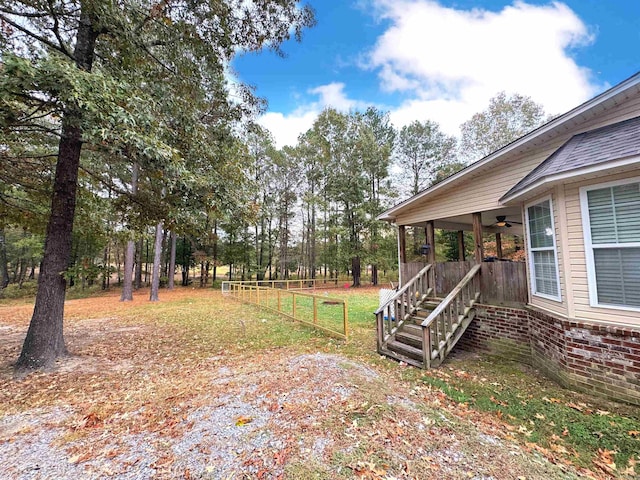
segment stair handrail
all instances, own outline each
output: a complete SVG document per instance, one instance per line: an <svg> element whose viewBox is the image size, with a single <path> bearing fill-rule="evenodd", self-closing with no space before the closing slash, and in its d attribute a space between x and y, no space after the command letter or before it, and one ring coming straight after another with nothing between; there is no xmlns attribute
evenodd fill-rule
<svg viewBox="0 0 640 480"><path fill-rule="evenodd" d="M453 301L462 290L475 276L480 270L482 265L479 263L474 265L465 276L431 313L421 324L424 327L428 327Z"/></svg>
<svg viewBox="0 0 640 480"><path fill-rule="evenodd" d="M378 308L374 313L376 315L384 311L385 307L386 308L400 297L415 283L422 277L432 268L432 264L428 264L422 269L404 286L399 290L383 305Z"/></svg>
<svg viewBox="0 0 640 480"><path fill-rule="evenodd" d="M481 270L482 264L477 262L451 291L421 324L423 331L423 344L424 362L425 368L429 368L431 363L431 342L430 327L445 311L457 298L468 284L478 275ZM473 299L469 298L469 304L465 307L472 307L478 298L479 292L477 292Z"/></svg>

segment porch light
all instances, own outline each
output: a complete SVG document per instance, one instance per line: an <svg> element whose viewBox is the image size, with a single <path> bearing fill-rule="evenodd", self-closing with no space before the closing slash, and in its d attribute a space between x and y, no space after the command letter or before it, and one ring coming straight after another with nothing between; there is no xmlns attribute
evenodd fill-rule
<svg viewBox="0 0 640 480"><path fill-rule="evenodd" d="M431 248L431 245L427 244L425 244L421 246L421 255L426 256L427 256Z"/></svg>

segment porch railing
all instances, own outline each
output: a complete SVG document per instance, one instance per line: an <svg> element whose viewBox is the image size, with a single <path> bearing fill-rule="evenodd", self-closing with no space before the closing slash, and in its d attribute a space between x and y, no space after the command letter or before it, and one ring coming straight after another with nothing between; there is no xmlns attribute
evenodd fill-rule
<svg viewBox="0 0 640 480"><path fill-rule="evenodd" d="M475 264L462 279L422 323L423 367L430 368L442 362L464 331L466 327L473 317L473 307L480 299L480 275L482 264Z"/></svg>
<svg viewBox="0 0 640 480"><path fill-rule="evenodd" d="M419 305L427 299L433 293L433 289L430 272L432 265L427 265L419 271L415 277L396 292L394 296L391 298L375 312L377 324L377 343L379 352L393 336L402 326L417 310Z"/></svg>
<svg viewBox="0 0 640 480"><path fill-rule="evenodd" d="M485 304L518 307L528 304L528 287L526 267L525 262L508 262L498 261L496 262L483 262L481 268L480 283L482 294L482 300ZM438 262L433 265L433 273L435 277L434 290L435 296L440 297L447 295L460 281L476 263L471 261L463 262ZM424 267L424 263L413 262L401 264L403 279L410 279L420 270Z"/></svg>

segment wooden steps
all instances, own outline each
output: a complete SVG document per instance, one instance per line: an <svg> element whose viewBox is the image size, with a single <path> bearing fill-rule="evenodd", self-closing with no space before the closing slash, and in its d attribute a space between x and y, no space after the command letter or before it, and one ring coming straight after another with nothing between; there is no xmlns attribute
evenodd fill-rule
<svg viewBox="0 0 640 480"><path fill-rule="evenodd" d="M436 298L429 296L433 291L430 287L427 292L415 291L414 301L399 300L398 307L403 313L402 318L383 330L379 327L383 324L380 317L381 308L376 314L378 318L378 352L387 356L421 368L433 368L441 364L463 334L475 315L475 305L480 296L473 281L480 272L480 264L476 264L444 299ZM423 338L429 338L429 345L423 345ZM428 355L424 355L424 348L429 349ZM410 283L419 278L415 277ZM425 274L427 269L420 273Z"/></svg>

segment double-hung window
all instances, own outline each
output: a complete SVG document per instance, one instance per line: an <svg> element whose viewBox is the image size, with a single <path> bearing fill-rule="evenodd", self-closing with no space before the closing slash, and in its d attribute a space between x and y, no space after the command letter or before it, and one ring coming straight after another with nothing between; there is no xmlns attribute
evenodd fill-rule
<svg viewBox="0 0 640 480"><path fill-rule="evenodd" d="M560 291L553 211L551 199L549 198L537 203L526 207L526 218L528 233L529 261L532 294L558 301L561 301Z"/></svg>
<svg viewBox="0 0 640 480"><path fill-rule="evenodd" d="M640 178L580 188L580 192L590 297L590 305L595 306L610 306L628 309L640 309Z"/></svg>

